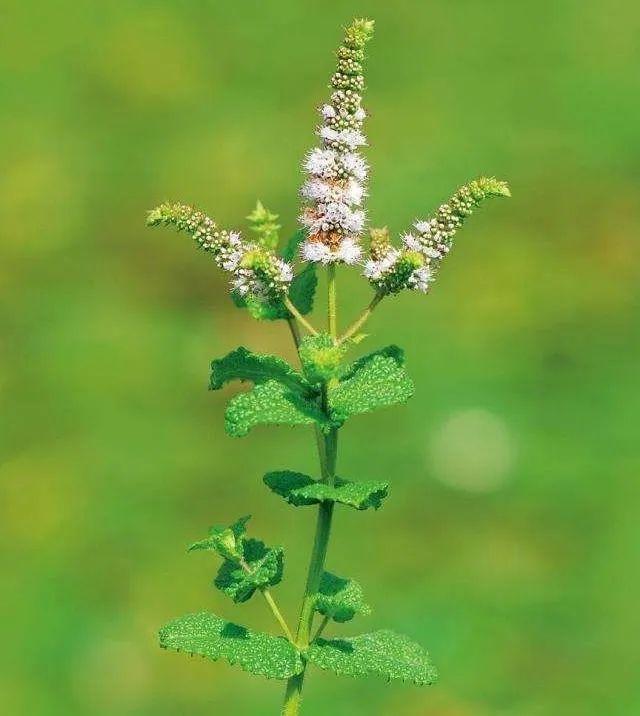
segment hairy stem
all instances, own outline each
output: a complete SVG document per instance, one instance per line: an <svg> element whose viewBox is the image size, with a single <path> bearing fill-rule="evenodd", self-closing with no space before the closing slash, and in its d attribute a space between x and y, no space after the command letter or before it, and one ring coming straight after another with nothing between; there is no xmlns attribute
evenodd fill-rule
<svg viewBox="0 0 640 716"><path fill-rule="evenodd" d="M328 331L335 341L337 334L337 317L336 294L336 289L335 264L331 263L328 267Z"/></svg>
<svg viewBox="0 0 640 716"><path fill-rule="evenodd" d="M366 322L375 308L385 295L382 293L376 293L367 307L359 317L345 332L339 339L337 343L341 343L352 337Z"/></svg>
<svg viewBox="0 0 640 716"><path fill-rule="evenodd" d="M311 335L318 335L318 331L311 325L298 310L292 302L288 296L285 296L283 301L287 309L300 323Z"/></svg>
<svg viewBox="0 0 640 716"><path fill-rule="evenodd" d="M293 643L294 639L293 635L288 626L269 589L264 587L261 591L272 612L283 631L288 640Z"/></svg>
<svg viewBox="0 0 640 716"><path fill-rule="evenodd" d="M315 596L318 591L326 557L332 523L334 502L323 502L319 504L314 541L295 641L298 648L303 652L307 649L311 641L311 630L313 625ZM335 427L325 434L316 426L316 435L322 480L330 485L334 483L337 458L338 431ZM306 669L288 680L285 695L282 716L297 716L299 712ZM335 266L330 265L328 272L328 330L333 339L337 341L337 323ZM323 409L327 410L328 395L326 383L322 392ZM291 331L297 346L296 334L292 326Z"/></svg>

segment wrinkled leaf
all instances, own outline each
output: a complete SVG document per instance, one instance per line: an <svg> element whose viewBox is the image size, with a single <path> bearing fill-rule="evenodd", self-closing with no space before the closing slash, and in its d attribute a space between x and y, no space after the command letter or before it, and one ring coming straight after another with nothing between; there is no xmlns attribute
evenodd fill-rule
<svg viewBox="0 0 640 716"><path fill-rule="evenodd" d="M243 560L240 562L236 560L227 560L222 564L214 582L215 586L230 597L237 603L242 603L250 599L258 588L272 586L281 581L283 572L283 551L280 547L268 548L262 541L250 538L243 541Z"/></svg>
<svg viewBox="0 0 640 716"><path fill-rule="evenodd" d="M254 632L208 613L199 613L184 616L171 621L160 630L159 639L161 647L204 657L216 661L222 658L232 665L237 665L248 673L274 679L287 679L303 670L303 665L300 655L290 642L285 639L258 632Z"/></svg>
<svg viewBox="0 0 640 716"><path fill-rule="evenodd" d="M317 504L323 501L333 501L360 510L371 508L378 509L388 493L388 484L384 482L371 481L359 482L351 482L337 477L333 486L317 481L306 475L291 471L274 471L266 474L263 479L266 485L275 493L281 496L290 504L297 506L304 506Z"/></svg>
<svg viewBox="0 0 640 716"><path fill-rule="evenodd" d="M329 407L332 420L340 424L350 416L367 412L383 407L405 402L413 394L414 384L403 368L403 352L394 345L370 354L358 360L349 367L338 384L329 390Z"/></svg>
<svg viewBox="0 0 640 716"><path fill-rule="evenodd" d="M225 427L228 434L235 437L245 436L256 425L286 425L291 426L317 423L324 427L328 424L327 418L316 402L290 390L284 385L273 379L256 386L248 392L237 395L228 404L225 415Z"/></svg>
<svg viewBox="0 0 640 716"><path fill-rule="evenodd" d="M400 680L418 685L430 685L437 680L437 672L426 651L407 637L388 630L383 630L349 638L328 640L320 638L313 643L306 654L308 661L323 669L342 675L355 677L378 676L391 680Z"/></svg>
<svg viewBox="0 0 640 716"><path fill-rule="evenodd" d="M257 385L273 379L293 390L304 392L308 386L302 375L298 372L283 359L275 355L255 353L244 347L239 347L222 358L213 360L211 364L210 389L217 390L232 380L250 381Z"/></svg>
<svg viewBox="0 0 640 716"><path fill-rule="evenodd" d="M372 613L369 605L365 603L362 589L359 583L354 580L341 578L329 572L324 572L322 576L315 602L316 611L338 622L345 622L351 620L358 613L366 615Z"/></svg>

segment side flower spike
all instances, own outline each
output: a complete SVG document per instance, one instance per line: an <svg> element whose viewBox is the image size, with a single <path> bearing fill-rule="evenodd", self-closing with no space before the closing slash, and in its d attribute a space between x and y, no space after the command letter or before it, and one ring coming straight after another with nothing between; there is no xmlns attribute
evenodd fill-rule
<svg viewBox="0 0 640 716"><path fill-rule="evenodd" d="M308 177L301 190L301 194L310 203L302 212L300 221L307 235L301 247L301 255L304 260L325 263L340 262L352 264L358 261L361 255L358 239L365 225L365 215L362 205L366 193L364 183L367 177L368 166L357 150L367 144L361 128L366 115L361 105L364 82L363 71L364 47L373 34L373 20L356 20L346 29L344 40L337 52L337 69L330 81L332 92L329 103L323 105L320 111L323 122L317 132L322 145L310 151L304 162L304 169Z"/></svg>
<svg viewBox="0 0 640 716"><path fill-rule="evenodd" d="M204 251L210 253L218 267L231 274L231 289L243 296L249 295L268 300L282 297L286 294L293 277L293 271L290 264L277 257L274 253L255 243L244 241L239 232L220 229L212 219L194 207L177 203L173 204L165 203L148 212L147 226L171 226L191 236Z"/></svg>
<svg viewBox="0 0 640 716"><path fill-rule="evenodd" d="M397 293L405 288L426 292L433 281L441 262L451 249L454 236L474 210L487 198L493 196L511 197L511 193L506 182L491 178L481 177L461 187L448 202L440 206L433 217L414 222L414 231L402 235L403 249L393 248L388 241L381 243L372 239L370 258L365 265L364 274L381 295Z"/></svg>

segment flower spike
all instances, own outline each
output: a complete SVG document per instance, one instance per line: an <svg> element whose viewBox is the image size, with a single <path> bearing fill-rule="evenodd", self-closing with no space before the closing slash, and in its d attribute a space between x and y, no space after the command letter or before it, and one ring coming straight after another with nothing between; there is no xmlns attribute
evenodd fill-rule
<svg viewBox="0 0 640 716"><path fill-rule="evenodd" d="M366 114L361 105L364 82L363 72L364 47L373 34L373 20L356 20L346 29L343 42L337 52L337 68L330 81L330 86L333 90L329 103L323 105L320 111L323 121L317 132L322 146L313 149L307 156L303 165L308 177L301 190L301 195L311 203L304 209L300 220L308 235L301 247L302 258L308 261L325 263L340 262L352 264L358 261L361 255L358 238L364 228L365 214L362 205L366 193L364 183L367 177L368 166L357 150L366 144L366 139L361 130Z"/></svg>
<svg viewBox="0 0 640 716"><path fill-rule="evenodd" d="M291 265L260 245L243 241L240 232L219 229L215 221L194 207L177 203L165 203L148 212L147 225L152 226L164 225L173 226L179 231L189 234L203 250L211 254L218 267L232 274L231 284L232 290L243 296L251 296L268 300L278 298L285 295L293 278L293 271Z"/></svg>
<svg viewBox="0 0 640 716"><path fill-rule="evenodd" d="M486 198L494 196L510 197L511 193L506 182L491 178L481 177L458 189L448 202L440 206L432 218L414 222L415 231L406 233L402 237L403 249L398 249L386 244L382 249L372 240L370 259L366 262L364 274L378 291L384 295L397 293L405 288L426 292L433 281L441 262L451 249L454 237L465 221Z"/></svg>

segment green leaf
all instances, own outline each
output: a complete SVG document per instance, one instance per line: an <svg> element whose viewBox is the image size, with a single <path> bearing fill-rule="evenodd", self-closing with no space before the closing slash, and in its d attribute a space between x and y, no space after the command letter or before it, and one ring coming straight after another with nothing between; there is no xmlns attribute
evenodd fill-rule
<svg viewBox="0 0 640 716"><path fill-rule="evenodd" d="M337 375L342 361L349 348L348 342L336 345L329 334L321 334L316 336L307 336L302 339L299 349L299 353L305 375L310 382L316 384L329 379Z"/></svg>
<svg viewBox="0 0 640 716"><path fill-rule="evenodd" d="M329 391L329 406L331 419L339 424L343 423L348 417L406 401L414 393L414 385L403 368L403 351L396 346L389 347L363 357L351 365L337 386Z"/></svg>
<svg viewBox="0 0 640 716"><path fill-rule="evenodd" d="M306 315L312 311L318 281L316 268L315 264L311 264L295 276L289 288L289 296L292 302L302 315Z"/></svg>
<svg viewBox="0 0 640 716"><path fill-rule="evenodd" d="M362 677L371 675L384 677L388 680L400 680L420 685L431 685L437 680L437 672L426 651L407 637L387 630L382 630L351 638L327 640L320 638L311 645L306 655L308 660L323 669L331 671L339 675Z"/></svg>
<svg viewBox="0 0 640 716"><path fill-rule="evenodd" d="M213 661L224 659L231 665L237 665L248 673L274 679L287 679L303 671L303 663L300 655L291 643L285 639L258 632L254 632L209 613L199 613L180 617L168 623L159 632L160 647L205 657Z"/></svg>
<svg viewBox="0 0 640 716"><path fill-rule="evenodd" d="M368 616L371 612L369 605L365 603L362 589L359 583L354 580L345 579L325 571L322 575L319 590L316 596L315 605L316 611L340 623L351 620L358 613Z"/></svg>
<svg viewBox="0 0 640 716"><path fill-rule="evenodd" d="M225 559L242 559L244 552L244 537L246 530L246 525L251 516L246 516L241 518L229 527L221 527L215 526L210 528L208 537L192 544L189 548L188 552L202 550L213 551Z"/></svg>
<svg viewBox="0 0 640 716"><path fill-rule="evenodd" d="M371 508L378 509L388 493L388 483L375 481L353 482L337 478L334 486L319 482L306 475L291 471L275 471L266 474L263 479L266 485L275 493L281 496L290 504L296 506L304 506L317 504L324 501L333 501L360 510Z"/></svg>
<svg viewBox="0 0 640 716"><path fill-rule="evenodd" d="M210 389L215 390L222 388L225 384L233 380L250 381L256 384L261 384L271 379L275 380L293 390L303 392L307 389L308 385L301 374L293 369L286 361L277 356L269 354L257 354L244 347L239 347L222 358L213 360L211 364Z"/></svg>
<svg viewBox="0 0 640 716"><path fill-rule="evenodd" d="M244 436L256 425L300 425L317 423L326 428L329 422L327 417L314 401L288 389L285 385L275 380L269 380L266 382L255 386L251 391L237 395L229 402L225 415L225 427L229 435L236 437Z"/></svg>
<svg viewBox="0 0 640 716"><path fill-rule="evenodd" d="M299 229L291 236L281 254L282 259L288 262L294 261L298 252L300 244L305 240L305 232L303 229Z"/></svg>
<svg viewBox="0 0 640 716"><path fill-rule="evenodd" d="M281 582L283 571L283 551L281 547L269 548L261 541L254 539L245 539L243 543L243 559L239 561L231 559L224 561L214 581L215 586L230 597L237 603L241 603L250 599L258 588L272 586Z"/></svg>

